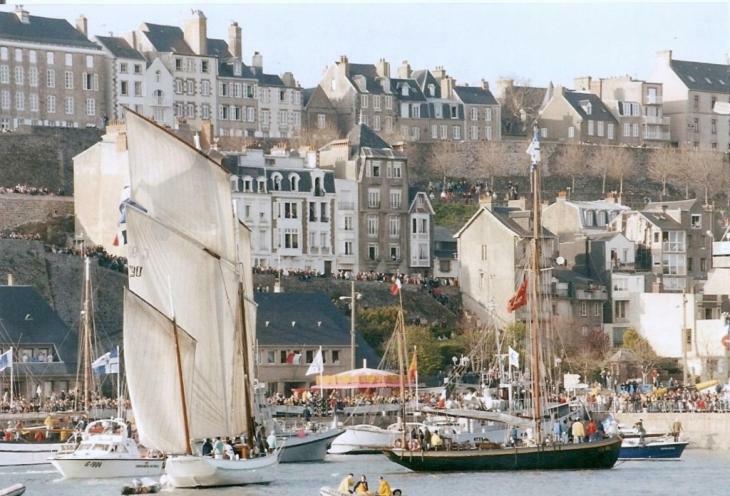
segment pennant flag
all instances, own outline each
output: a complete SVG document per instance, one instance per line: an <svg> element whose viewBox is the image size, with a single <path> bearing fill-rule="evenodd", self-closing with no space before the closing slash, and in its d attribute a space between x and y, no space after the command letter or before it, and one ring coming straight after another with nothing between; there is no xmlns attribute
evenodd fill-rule
<svg viewBox="0 0 730 496"><path fill-rule="evenodd" d="M409 383L413 383L417 382L417 354L415 350L414 350L412 359L410 364L408 368L407 375Z"/></svg>
<svg viewBox="0 0 730 496"><path fill-rule="evenodd" d="M118 350L114 350L114 351L106 353L95 360L92 364L93 371L96 375L115 374L119 374L119 355Z"/></svg>
<svg viewBox="0 0 730 496"><path fill-rule="evenodd" d="M519 353L516 351L511 347L509 347L508 353L509 357L508 359L509 365L510 367L514 367L519 368Z"/></svg>
<svg viewBox="0 0 730 496"><path fill-rule="evenodd" d="M2 371L13 366L13 359L12 348L6 352L0 355L0 371Z"/></svg>
<svg viewBox="0 0 730 496"><path fill-rule="evenodd" d="M324 372L324 367L322 351L321 346L320 348L315 356L306 373L307 376L312 375L320 374Z"/></svg>
<svg viewBox="0 0 730 496"><path fill-rule="evenodd" d="M509 299L507 307L507 311L511 313L523 306L527 304L527 279L525 278L518 288L516 293Z"/></svg>
<svg viewBox="0 0 730 496"><path fill-rule="evenodd" d="M526 151L527 154L531 156L531 168L533 171L541 160L540 146L539 135L539 131L536 125L533 134L533 138L531 142Z"/></svg>
<svg viewBox="0 0 730 496"><path fill-rule="evenodd" d="M294 355L293 364L296 365L300 365L301 363L302 354L301 353L297 353Z"/></svg>
<svg viewBox="0 0 730 496"><path fill-rule="evenodd" d="M391 291L392 296L397 296L401 290L402 284L399 278L395 278L395 280L391 286L390 292Z"/></svg>

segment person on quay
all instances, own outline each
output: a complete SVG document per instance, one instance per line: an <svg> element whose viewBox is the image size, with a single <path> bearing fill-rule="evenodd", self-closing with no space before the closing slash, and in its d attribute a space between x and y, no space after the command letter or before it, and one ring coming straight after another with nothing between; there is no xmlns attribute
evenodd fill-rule
<svg viewBox="0 0 730 496"><path fill-rule="evenodd" d="M378 496L392 496L392 490L390 484L386 481L382 475L379 479Z"/></svg>
<svg viewBox="0 0 730 496"><path fill-rule="evenodd" d="M680 433L684 430L681 422L679 418L680 417L676 417L671 427L671 433L675 442L679 442Z"/></svg>
<svg viewBox="0 0 730 496"><path fill-rule="evenodd" d="M360 479L355 485L353 489L355 494L369 494L369 490L367 480L365 475L363 474Z"/></svg>
<svg viewBox="0 0 730 496"><path fill-rule="evenodd" d="M351 472L343 478L338 487L338 492L343 495L350 494L354 491L350 488L354 485L354 476Z"/></svg>

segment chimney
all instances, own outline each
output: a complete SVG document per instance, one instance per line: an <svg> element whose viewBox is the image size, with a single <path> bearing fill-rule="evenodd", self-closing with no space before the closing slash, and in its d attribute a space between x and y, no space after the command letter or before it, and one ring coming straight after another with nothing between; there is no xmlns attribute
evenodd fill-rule
<svg viewBox="0 0 730 496"><path fill-rule="evenodd" d="M88 21L86 17L82 14L77 18L76 23L76 29L80 32L86 37L88 38Z"/></svg>
<svg viewBox="0 0 730 496"><path fill-rule="evenodd" d="M488 81L482 78L480 82L481 82L481 88L488 91L490 90L489 83Z"/></svg>
<svg viewBox="0 0 730 496"><path fill-rule="evenodd" d="M509 91L514 85L514 79L498 79L496 82L496 89L498 97L504 99Z"/></svg>
<svg viewBox="0 0 730 496"><path fill-rule="evenodd" d="M228 34L229 36L228 40L229 50L234 58L242 61L242 32L241 27L235 21L230 24Z"/></svg>
<svg viewBox="0 0 730 496"><path fill-rule="evenodd" d="M8 273L7 276L7 286L13 286L14 284L14 277L12 273Z"/></svg>
<svg viewBox="0 0 730 496"><path fill-rule="evenodd" d="M124 34L123 37L129 44L133 49L139 50L138 42L137 33L136 31L131 31L131 32Z"/></svg>
<svg viewBox="0 0 730 496"><path fill-rule="evenodd" d="M261 55L258 51L254 52L254 53L252 57L252 61L251 65L253 69L254 67L254 72L259 73L263 72L263 60L262 53Z"/></svg>
<svg viewBox="0 0 730 496"><path fill-rule="evenodd" d="M286 72L282 74L281 78L283 82L286 87L293 88L297 87L297 84L295 79L292 73L290 72Z"/></svg>
<svg viewBox="0 0 730 496"><path fill-rule="evenodd" d="M390 64L384 58L380 58L376 65L376 71L378 75L382 78L390 78Z"/></svg>
<svg viewBox="0 0 730 496"><path fill-rule="evenodd" d="M442 79L446 77L446 73L443 67L444 66L436 66L434 70L433 69L432 74L436 80L440 82Z"/></svg>
<svg viewBox="0 0 730 496"><path fill-rule="evenodd" d="M402 79L409 79L411 76L411 67L407 60L404 60L399 67L398 72L398 77Z"/></svg>
<svg viewBox="0 0 730 496"><path fill-rule="evenodd" d="M23 5L16 5L15 8L15 13L21 23L25 24L29 24L30 20L29 19L29 15L28 11L24 9Z"/></svg>
<svg viewBox="0 0 730 496"><path fill-rule="evenodd" d="M583 76L581 77L576 77L574 80L574 86L576 91L586 91L591 92L591 84L592 80L591 76Z"/></svg>
<svg viewBox="0 0 730 496"><path fill-rule="evenodd" d="M665 50L657 52L657 58L668 65L672 60L672 50Z"/></svg>
<svg viewBox="0 0 730 496"><path fill-rule="evenodd" d="M192 17L186 24L184 30L184 40L190 47L195 54L200 55L207 55L207 21L205 16L201 10L192 10Z"/></svg>
<svg viewBox="0 0 730 496"><path fill-rule="evenodd" d="M349 61L347 55L340 55L339 62L339 63L347 65Z"/></svg>
<svg viewBox="0 0 730 496"><path fill-rule="evenodd" d="M454 79L449 76L445 76L441 81L441 98L448 99L453 97L453 90L455 83Z"/></svg>

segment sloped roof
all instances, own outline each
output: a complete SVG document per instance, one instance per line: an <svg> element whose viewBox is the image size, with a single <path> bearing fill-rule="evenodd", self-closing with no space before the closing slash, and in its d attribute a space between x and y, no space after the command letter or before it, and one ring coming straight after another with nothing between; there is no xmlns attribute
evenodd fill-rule
<svg viewBox="0 0 730 496"><path fill-rule="evenodd" d="M487 213L491 215L515 235L521 238L532 238L532 230L526 229L516 220L517 216L525 218L530 216L530 212L516 208L510 207L495 206L490 209L485 206L481 206L477 211L459 230L454 236L456 238L460 237L467 228L482 214ZM542 231L543 238L555 238L556 236L543 226Z"/></svg>
<svg viewBox="0 0 730 496"><path fill-rule="evenodd" d="M560 267L556 267L552 269L551 275L560 282L565 282L574 284L578 288L582 288L591 285L602 286L603 284L599 281L577 271L570 269Z"/></svg>
<svg viewBox="0 0 730 496"><path fill-rule="evenodd" d="M455 86L454 91L461 101L466 104L489 105L498 105L497 101L489 90L480 87L466 86Z"/></svg>
<svg viewBox="0 0 730 496"><path fill-rule="evenodd" d="M405 101L427 101L417 82L413 79L400 79L396 78L394 79L390 79L390 88L392 93L397 96L398 100ZM402 90L404 85L408 87L408 95L403 95Z"/></svg>
<svg viewBox="0 0 730 496"><path fill-rule="evenodd" d="M441 91L440 84L429 70L417 70L412 72L411 76L418 84L424 94L428 98L441 98ZM435 95L427 95L427 88L428 84L433 84L434 86Z"/></svg>
<svg viewBox="0 0 730 496"><path fill-rule="evenodd" d="M156 51L161 52L172 52L184 55L194 55L193 51L185 41L182 29L176 26L162 25L150 23L144 23L142 29L153 46Z"/></svg>
<svg viewBox="0 0 730 496"><path fill-rule="evenodd" d="M207 53L208 55L220 58L229 58L233 55L229 52L229 48L227 42L221 39L215 39L207 38L206 44L207 48Z"/></svg>
<svg viewBox="0 0 730 496"><path fill-rule="evenodd" d="M241 75L237 77L234 73L234 62L221 62L218 64L219 74L220 77L232 78L253 79L257 79L252 72L250 67L245 64L241 63Z"/></svg>
<svg viewBox="0 0 730 496"><path fill-rule="evenodd" d="M73 27L67 20L35 16L29 16L29 23L22 23L16 14L12 12L0 12L0 39L4 39L39 43L95 49L99 49L98 45L90 41L80 32Z"/></svg>
<svg viewBox="0 0 730 496"><path fill-rule="evenodd" d="M224 163L228 162L227 167L237 175L238 179L239 191L243 191L243 176L249 176L255 178L265 175L267 182L267 188L268 192L273 193L286 192L291 191L291 184L288 179L291 174L295 174L299 176L299 191L313 191L314 180L310 169L288 168L273 166L241 166L229 165L237 159L236 156L227 155L224 159ZM328 170L323 173L323 188L325 193L335 193L335 180L334 172ZM274 192L273 187L273 175L279 173L284 179L281 184L281 190ZM252 183L252 192L259 193L257 180Z"/></svg>
<svg viewBox="0 0 730 496"><path fill-rule="evenodd" d="M256 78L259 83L264 86L275 86L284 87L285 85L282 79L278 75L272 74L266 74L252 69L253 77Z"/></svg>
<svg viewBox="0 0 730 496"><path fill-rule="evenodd" d="M145 60L144 56L130 45L123 37L114 37L96 36L97 41L110 51L114 57L120 58L140 60Z"/></svg>
<svg viewBox="0 0 730 496"><path fill-rule="evenodd" d="M17 348L34 345L55 345L58 355L55 359L63 360L63 365L59 362L53 362L45 365L40 363L32 365L34 372L41 373L63 374L75 372L75 365L77 361L77 333L66 326L58 315L32 286L0 286L0 321L2 321L2 332L0 340L6 346L12 344ZM17 354L15 359L19 360ZM12 343L8 343L9 338Z"/></svg>
<svg viewBox="0 0 730 496"><path fill-rule="evenodd" d="M647 203L647 204L643 210L645 212L662 212L665 205L669 209L678 209L682 211L688 211L692 209L697 201L697 199L687 199L685 200L669 201L651 202Z"/></svg>
<svg viewBox="0 0 730 496"><path fill-rule="evenodd" d="M730 65L698 62L677 60L670 60L670 67L675 73L690 90L713 92L721 92L726 93L730 91Z"/></svg>
<svg viewBox="0 0 730 496"><path fill-rule="evenodd" d="M269 346L309 347L322 346L350 346L350 322L346 315L335 306L326 293L303 293L285 292L283 293L255 293L255 300L257 304L257 329L256 336L260 345ZM358 363L364 358L370 363L379 363L379 358L376 352L370 347L358 332L356 336Z"/></svg>
<svg viewBox="0 0 730 496"><path fill-rule="evenodd" d="M565 98L569 103L578 113L583 119L587 119L599 121L608 121L617 124L618 122L610 111L597 95L590 93L584 93L567 90L564 93ZM587 114L580 103L588 101L590 103L591 109L591 115Z"/></svg>
<svg viewBox="0 0 730 496"><path fill-rule="evenodd" d="M418 212L419 209L417 208L416 201L419 197L424 200L423 207L422 207L425 211L431 215L435 215L432 205L428 196L426 192L422 191L416 191L410 200L409 213L413 213Z"/></svg>
<svg viewBox="0 0 730 496"><path fill-rule="evenodd" d="M365 124L360 124L355 126L348 132L347 137L350 147L362 148L366 147L376 149L391 149L391 146L381 138L378 134Z"/></svg>
<svg viewBox="0 0 730 496"><path fill-rule="evenodd" d="M347 75L355 88L359 91L361 91L359 86L355 82L354 76L363 76L365 79L367 92L373 94L383 94L384 92L382 87L378 80L379 78L375 65L371 64L356 64L352 63L347 65Z"/></svg>
<svg viewBox="0 0 730 496"><path fill-rule="evenodd" d="M647 220L658 227L663 230L683 230L682 225L669 216L660 212L640 212Z"/></svg>

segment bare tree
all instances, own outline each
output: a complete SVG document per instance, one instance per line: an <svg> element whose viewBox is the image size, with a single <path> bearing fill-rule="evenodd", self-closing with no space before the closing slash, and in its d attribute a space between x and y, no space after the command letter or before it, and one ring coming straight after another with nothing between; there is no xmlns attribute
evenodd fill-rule
<svg viewBox="0 0 730 496"><path fill-rule="evenodd" d="M717 152L692 152L690 162L693 173L691 181L694 188L700 192L704 193L704 199L705 205L709 205L709 200L722 188L723 182L723 170L725 166L723 155Z"/></svg>
<svg viewBox="0 0 730 496"><path fill-rule="evenodd" d="M575 191L575 180L576 176L588 173L587 153L584 145L565 145L562 148L557 159L558 173L571 176L571 191Z"/></svg>
<svg viewBox="0 0 730 496"><path fill-rule="evenodd" d="M690 195L690 190L694 177L692 168L695 160L695 151L688 149L680 149L676 151L674 166L670 178L673 181L684 186L685 194L685 199L689 199Z"/></svg>
<svg viewBox="0 0 730 496"><path fill-rule="evenodd" d="M492 191L494 190L494 180L496 176L504 175L507 168L508 154L505 149L505 145L502 142L488 141L478 143L476 156L478 163L478 170L485 175Z"/></svg>
<svg viewBox="0 0 730 496"><path fill-rule="evenodd" d="M661 197L664 198L667 193L667 183L673 176L676 171L678 164L678 155L676 150L672 148L666 147L653 150L650 154L648 162L648 174L651 179L661 182L662 188Z"/></svg>
<svg viewBox="0 0 730 496"><path fill-rule="evenodd" d="M537 118L545 93L545 89L530 86L529 78L528 79L512 80L512 84L506 87L501 99L502 108L501 112L511 127L510 134L530 133L532 124ZM519 127L519 129L514 129L514 127Z"/></svg>
<svg viewBox="0 0 730 496"><path fill-rule="evenodd" d="M623 187L624 179L632 177L635 172L635 154L623 147L614 147L613 158L609 163L608 176L619 181L619 194L623 196Z"/></svg>
<svg viewBox="0 0 730 496"><path fill-rule="evenodd" d="M623 178L627 176L630 167L633 168L633 158L625 148L612 146L599 146L592 156L591 161L592 169L601 175L602 179L602 193L605 194L606 190L606 180L609 175L620 180L622 190L623 183Z"/></svg>

